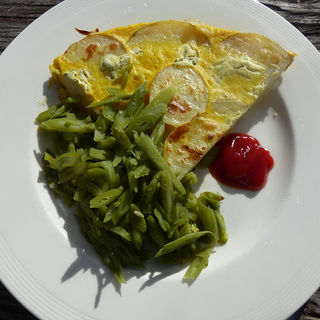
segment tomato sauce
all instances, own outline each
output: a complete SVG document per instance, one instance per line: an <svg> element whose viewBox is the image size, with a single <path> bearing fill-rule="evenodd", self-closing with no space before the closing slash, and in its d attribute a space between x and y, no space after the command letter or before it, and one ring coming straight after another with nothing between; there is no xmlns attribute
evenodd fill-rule
<svg viewBox="0 0 320 320"><path fill-rule="evenodd" d="M259 141L250 135L237 133L231 133L222 138L216 145L220 149L217 156L214 161L210 164L209 169L210 173L219 181L232 187L250 190L260 190L265 186L269 171L274 167L274 161L269 151L260 145Z"/></svg>

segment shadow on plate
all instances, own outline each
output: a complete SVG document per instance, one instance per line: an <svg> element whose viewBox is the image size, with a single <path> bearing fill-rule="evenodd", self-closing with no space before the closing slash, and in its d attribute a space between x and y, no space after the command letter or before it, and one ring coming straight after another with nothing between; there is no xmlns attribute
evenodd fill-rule
<svg viewBox="0 0 320 320"><path fill-rule="evenodd" d="M116 292L121 296L121 285L116 279L108 268L103 262L92 246L81 233L75 215L77 210L76 205L69 207L49 189L43 170L43 158L44 152L54 148L52 141L52 134L42 131L37 133L38 151L34 150L34 156L40 167L37 182L42 184L47 191L53 204L55 205L58 216L63 219L63 227L66 232L71 247L75 249L78 257L71 264L64 273L61 278L61 283L63 283L80 273L89 272L96 278L97 284L97 290L94 301L94 307L97 308L99 304L103 289L109 285L113 285ZM163 265L153 259L146 262L147 269L123 268L122 272L126 282L133 278L140 278L148 274L150 274L139 290L139 292L151 286L157 282L180 271L185 267L184 265L172 266ZM49 107L60 102L57 98L57 88L54 86L48 88L49 80L43 84L43 93L46 98L47 104Z"/></svg>
<svg viewBox="0 0 320 320"><path fill-rule="evenodd" d="M48 107L50 107L56 104L60 103L59 96L59 91L57 87L52 81L51 78L43 83L42 89L43 95L46 99L46 103Z"/></svg>
<svg viewBox="0 0 320 320"><path fill-rule="evenodd" d="M57 210L58 215L63 218L64 225L71 247L77 250L77 259L70 265L61 278L62 283L69 280L80 272L89 272L96 277L97 283L97 291L94 303L94 308L98 307L103 289L110 284L113 285L116 292L121 296L121 286L109 270L103 263L92 247L81 234L74 216L76 207L69 208L59 199L55 197L46 184L46 180L43 171L39 171L38 182L44 184ZM239 121L239 122L233 130L246 133L256 124L263 121L269 115L270 107L272 107L275 113L282 117L282 124L288 127L292 133L291 125L285 105L278 90L274 90L247 113L245 119ZM126 282L133 278L140 278L149 273L148 279L140 286L139 292L153 285L157 282L163 279L181 271L186 265L181 265L169 266L161 264L154 260L146 262L146 270L126 268L122 271ZM38 142L39 152L34 151L35 158L42 168L42 157L45 150L50 147L48 135L44 133L38 134ZM57 94L57 90L54 86L48 88L49 81L43 84L43 93L46 97L48 106L58 103ZM221 188L228 194L235 194L240 193L245 195L249 198L255 197L259 192L254 192L235 189L220 184ZM197 170L199 181L194 187L195 193L199 190L204 178L209 173L207 169Z"/></svg>
<svg viewBox="0 0 320 320"><path fill-rule="evenodd" d="M74 216L77 210L76 205L69 207L59 198L55 196L46 183L46 179L42 170L39 170L38 183L43 184L48 193L53 204L55 205L57 213L63 220L63 227L65 230L71 247L75 249L77 254L77 258L67 269L60 279L62 283L70 279L80 273L89 272L96 278L97 284L97 290L94 302L94 308L98 307L103 289L109 284L113 285L116 292L121 296L121 284L115 278L110 270L103 263L100 257L95 251L93 247L84 237L81 233L78 224ZM150 275L140 288L139 292L151 286L157 282L182 270L186 265L180 265L170 266L161 264L153 259L146 261L146 269L123 268L122 272L126 282L133 278L140 278L148 274ZM42 168L42 156L48 145L47 143L48 139L46 135L42 133L38 135L39 148L40 152L34 151L35 158Z"/></svg>

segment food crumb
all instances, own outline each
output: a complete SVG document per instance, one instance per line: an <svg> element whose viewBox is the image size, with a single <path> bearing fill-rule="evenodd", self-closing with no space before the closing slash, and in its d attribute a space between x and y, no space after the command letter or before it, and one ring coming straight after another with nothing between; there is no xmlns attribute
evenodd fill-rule
<svg viewBox="0 0 320 320"><path fill-rule="evenodd" d="M273 118L275 118L279 116L280 115L276 112L273 113Z"/></svg>
<svg viewBox="0 0 320 320"><path fill-rule="evenodd" d="M43 107L47 105L47 98L45 97L41 100L37 100L37 102L39 105L39 106Z"/></svg>

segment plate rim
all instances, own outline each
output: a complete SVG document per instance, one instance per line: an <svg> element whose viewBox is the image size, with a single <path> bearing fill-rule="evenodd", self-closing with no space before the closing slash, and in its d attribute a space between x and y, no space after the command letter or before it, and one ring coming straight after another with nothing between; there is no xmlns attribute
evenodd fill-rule
<svg viewBox="0 0 320 320"><path fill-rule="evenodd" d="M20 41L20 39L24 36L26 32L32 32L33 28L39 24L49 16L54 14L58 10L64 10L68 6L76 3L76 0L65 0L49 10L33 22L16 38L15 38L3 52L1 55L0 64L5 60L6 56L10 54L10 52L14 50L16 42ZM19 288L14 285L14 279L9 280L4 273L0 271L1 279L3 283L8 289L30 312L43 319L47 314L40 309L36 311L35 304L30 308L30 303L26 297L28 294L21 294ZM270 11L271 15L276 15L282 19L291 28L293 28L302 35L309 44L308 50L310 50L310 54L312 54L320 61L320 55L318 51L307 38L286 20L278 14L273 11L261 3L254 0L247 0L248 3L256 3L261 6ZM1 230L0 231L0 252L12 255L12 259L17 259L12 252L7 251L3 245L7 243L2 239ZM310 289L312 291L311 295L319 286L320 282L320 277L318 277L319 284ZM89 316L88 317L81 314L82 318L81 319L94 319ZM310 298L306 297L298 308ZM315 68L315 73L319 72L320 68ZM55 319L56 314L53 313L53 317L47 319ZM1 263L0 261L0 265L5 266ZM74 318L79 319L81 318Z"/></svg>

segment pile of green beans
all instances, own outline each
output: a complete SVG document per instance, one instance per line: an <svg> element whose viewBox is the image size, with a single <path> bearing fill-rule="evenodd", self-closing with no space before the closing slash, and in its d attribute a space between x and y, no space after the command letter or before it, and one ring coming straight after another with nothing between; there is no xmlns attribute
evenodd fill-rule
<svg viewBox="0 0 320 320"><path fill-rule="evenodd" d="M182 180L178 179L162 156L165 127L162 119L174 94L174 88L165 88L151 101L146 105L147 84L143 83L132 95L118 89L108 89L110 95L107 99L90 105L85 108L79 106L76 99L69 98L63 103L52 107L38 115L36 119L40 130L50 134L53 142L51 148L44 153L44 171L49 188L67 203L78 207L76 216L83 234L92 245L120 283L126 282L121 271L123 266L144 268L144 261L153 256L163 263L190 264L183 278L188 281L195 280L208 263L208 259L214 248L227 242L227 235L224 220L219 210L222 198L218 193L204 192L198 198L190 187L198 181L197 176L192 172L187 173Z"/></svg>

